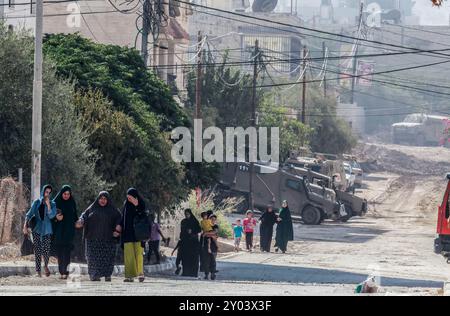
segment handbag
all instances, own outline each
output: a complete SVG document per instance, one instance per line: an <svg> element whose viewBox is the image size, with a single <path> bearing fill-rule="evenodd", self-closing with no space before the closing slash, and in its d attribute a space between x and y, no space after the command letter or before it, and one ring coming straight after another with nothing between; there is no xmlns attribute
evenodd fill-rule
<svg viewBox="0 0 450 316"><path fill-rule="evenodd" d="M137 241L146 241L150 239L151 232L150 227L150 220L149 216L147 212L140 212L135 215L134 220L134 227L135 237Z"/></svg>
<svg viewBox="0 0 450 316"><path fill-rule="evenodd" d="M33 244L28 235L25 235L21 247L20 252L21 250L21 256L28 256L34 254L34 248Z"/></svg>
<svg viewBox="0 0 450 316"><path fill-rule="evenodd" d="M34 214L33 217L27 221L27 227L31 229L31 230L35 230L34 229L36 226L36 218Z"/></svg>

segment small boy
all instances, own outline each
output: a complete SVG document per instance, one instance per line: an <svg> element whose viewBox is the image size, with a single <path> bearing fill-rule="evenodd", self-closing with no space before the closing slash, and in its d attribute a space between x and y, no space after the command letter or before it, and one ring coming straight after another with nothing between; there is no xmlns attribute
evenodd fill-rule
<svg viewBox="0 0 450 316"><path fill-rule="evenodd" d="M216 215L211 215L209 218L211 222L212 227L211 231L204 234L204 238L206 239L207 245L207 253L204 258L204 265L205 279L208 279L210 273L211 275L211 280L215 280L217 271L216 266L216 260L218 249L217 241L219 228L217 224L217 219Z"/></svg>
<svg viewBox="0 0 450 316"><path fill-rule="evenodd" d="M209 218L210 214L209 216L208 212L202 212L201 215L202 221L201 219L200 225L202 230L202 234L204 234L211 231L212 230L212 226L211 221Z"/></svg>
<svg viewBox="0 0 450 316"><path fill-rule="evenodd" d="M241 220L239 219L237 219L235 224L233 226L233 235L234 239L235 251L238 252L240 251L240 244L243 232L243 228L241 224Z"/></svg>
<svg viewBox="0 0 450 316"><path fill-rule="evenodd" d="M254 213L250 210L249 209L246 213L246 217L243 221L244 230L246 239L246 247L249 252L251 252L253 248L253 241L254 227L255 229L257 222L253 217Z"/></svg>

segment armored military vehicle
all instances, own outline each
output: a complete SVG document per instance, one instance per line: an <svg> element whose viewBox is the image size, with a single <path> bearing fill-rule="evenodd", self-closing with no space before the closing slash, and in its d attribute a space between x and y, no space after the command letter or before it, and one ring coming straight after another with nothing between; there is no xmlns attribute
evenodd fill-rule
<svg viewBox="0 0 450 316"><path fill-rule="evenodd" d="M292 214L300 216L306 225L317 225L327 218L337 220L346 216L345 207L340 203L336 202L336 195L334 191L328 188L310 183L307 177L303 177L293 174L286 170L280 169L276 166L260 164L254 164L253 181L253 196L255 208L263 210L270 204L277 208L281 207L282 200L288 200ZM250 174L250 165L247 163L224 163L219 188L223 192L232 196L240 195L248 199Z"/></svg>
<svg viewBox="0 0 450 316"><path fill-rule="evenodd" d="M444 136L448 121L448 117L435 115L429 115L418 113L414 114L411 114L406 117L403 122L396 123L392 125L391 134L392 132L392 142L396 144L406 143L405 144L421 146L432 145L436 146L440 144Z"/></svg>

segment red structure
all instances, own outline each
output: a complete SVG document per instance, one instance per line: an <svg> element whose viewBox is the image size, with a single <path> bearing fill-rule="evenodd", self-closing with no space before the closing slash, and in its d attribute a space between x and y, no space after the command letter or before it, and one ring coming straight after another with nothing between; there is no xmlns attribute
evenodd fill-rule
<svg viewBox="0 0 450 316"><path fill-rule="evenodd" d="M450 224L449 220L450 216L450 172L447 176L447 186L442 203L438 209L437 232L437 237L435 240L435 252L443 255L447 258L447 262L450 263Z"/></svg>

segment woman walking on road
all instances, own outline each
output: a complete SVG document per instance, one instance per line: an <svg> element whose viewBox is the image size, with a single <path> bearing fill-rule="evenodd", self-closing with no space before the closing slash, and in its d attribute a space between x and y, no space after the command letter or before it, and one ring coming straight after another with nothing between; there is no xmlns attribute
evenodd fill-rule
<svg viewBox="0 0 450 316"><path fill-rule="evenodd" d="M181 230L180 237L181 241L179 249L181 256L182 272L182 276L198 277L200 249L199 236L201 229L200 225L198 221L195 217L190 209L185 209L185 218L181 222Z"/></svg>
<svg viewBox="0 0 450 316"><path fill-rule="evenodd" d="M117 208L113 206L109 193L105 191L101 191L94 203L89 206L82 214L76 225L77 228L84 228L84 238L86 242L86 256L88 267L88 271L91 281L99 281L103 276L106 282L110 282L114 267L114 262L116 251L116 238L120 236L119 232L121 215Z"/></svg>
<svg viewBox="0 0 450 316"><path fill-rule="evenodd" d="M56 203L57 215L53 223L53 245L56 251L58 262L58 266L61 279L67 279L69 274L68 269L71 259L71 252L74 248L73 241L75 234L75 224L78 218L77 213L76 203L73 197L71 187L67 185L64 185L59 192L53 201Z"/></svg>
<svg viewBox="0 0 450 316"><path fill-rule="evenodd" d="M276 222L278 218L271 205L269 205L266 210L259 219L261 223L260 228L260 247L262 252L270 252L273 234L273 227Z"/></svg>
<svg viewBox="0 0 450 316"><path fill-rule="evenodd" d="M144 275L144 249L145 245L143 241L137 239L135 229L135 220L137 216L143 216L145 213L145 203L144 201L136 189L130 188L127 192L127 199L124 204L122 211L122 216L120 224L121 240L124 250L125 277L124 282L133 282L134 278L138 277L139 282L143 282L145 278ZM148 228L150 237L150 225Z"/></svg>
<svg viewBox="0 0 450 316"><path fill-rule="evenodd" d="M284 254L287 250L287 246L288 242L293 240L293 225L292 221L291 214L287 201L283 201L281 210L280 210L277 228L276 231L276 242L275 247L276 247L275 251L281 250Z"/></svg>
<svg viewBox="0 0 450 316"><path fill-rule="evenodd" d="M46 276L49 277L50 273L48 266L50 254L51 238L53 233L52 222L56 215L56 205L50 198L53 190L51 185L45 185L41 192L41 197L33 202L31 208L27 213L25 223L23 228L23 232L26 236L29 233L28 229L32 229L33 242L35 257L35 269L38 277L41 277L41 270L42 256L44 259L44 271Z"/></svg>

